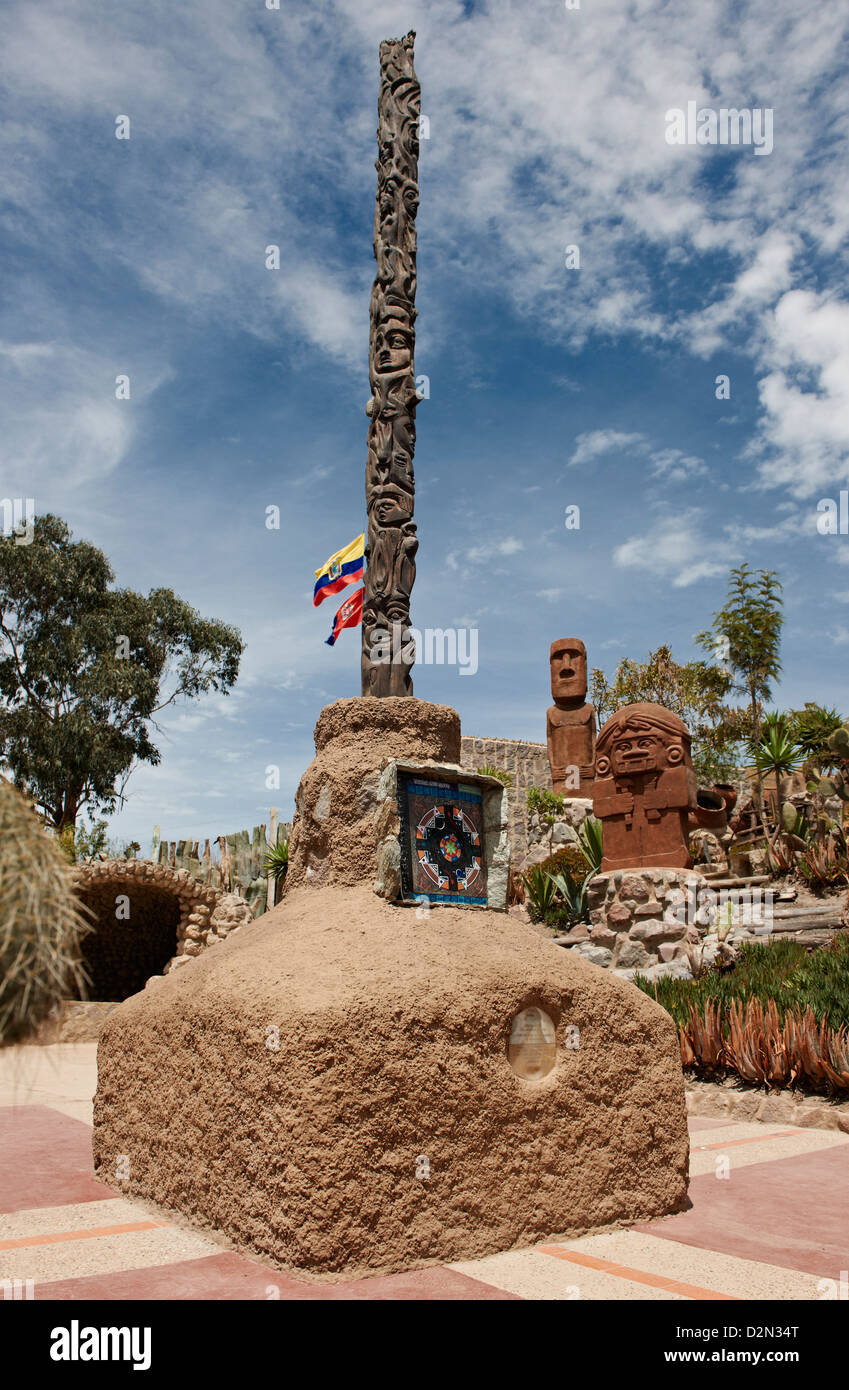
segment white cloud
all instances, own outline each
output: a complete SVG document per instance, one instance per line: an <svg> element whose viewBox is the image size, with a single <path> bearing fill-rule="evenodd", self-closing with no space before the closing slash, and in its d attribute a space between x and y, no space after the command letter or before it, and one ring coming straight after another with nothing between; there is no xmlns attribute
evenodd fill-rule
<svg viewBox="0 0 849 1390"><path fill-rule="evenodd" d="M758 384L764 413L759 438L753 451L760 454L759 477L766 486L785 486L798 498L845 486L849 471L849 304L826 294L797 289L782 296L772 316L767 358L771 368Z"/></svg>
<svg viewBox="0 0 849 1390"><path fill-rule="evenodd" d="M516 537L507 537L499 541L490 541L485 544L472 546L465 553L451 552L446 557L446 563L449 569L455 570L463 566L470 566L489 560L497 556L508 557L524 550L524 543Z"/></svg>
<svg viewBox="0 0 849 1390"><path fill-rule="evenodd" d="M640 570L671 581L674 587L688 587L700 580L724 574L736 557L735 549L726 541L714 535L709 528L699 527L699 514L692 513L652 523L645 535L635 536L615 548L613 555L614 562L618 567Z"/></svg>
<svg viewBox="0 0 849 1390"><path fill-rule="evenodd" d="M651 476L669 482L682 482L707 475L709 471L703 459L676 448L654 450L650 455L650 468Z"/></svg>
<svg viewBox="0 0 849 1390"><path fill-rule="evenodd" d="M54 342L0 343L0 393L4 401L3 439L0 448L0 470L4 492L34 495L39 510L39 491L47 487L64 489L97 482L112 473L123 460L147 401L170 374L167 368L149 361L135 361L131 367L85 348ZM130 400L115 399L116 376L125 372L130 376Z"/></svg>
<svg viewBox="0 0 849 1390"><path fill-rule="evenodd" d="M645 436L640 433L630 433L609 429L596 429L579 434L575 442L575 448L568 462L568 467L579 467L593 462L598 458L615 451L634 449L644 452L646 443Z"/></svg>
<svg viewBox="0 0 849 1390"><path fill-rule="evenodd" d="M678 448L662 448L655 445L641 432L628 433L612 429L597 429L581 433L576 440L576 446L568 462L567 467L579 467L594 463L598 459L611 454L627 454L645 460L649 477L669 483L689 481L707 475L709 471L703 459Z"/></svg>
<svg viewBox="0 0 849 1390"><path fill-rule="evenodd" d="M839 451L836 418L846 402L838 384L804 390L774 356L770 323L782 335L781 306L817 254L838 254L849 232L849 187L836 175L849 153L840 77L841 23L832 6L799 6L796 0L752 0L735 14L732 51L725 6L693 6L685 27L670 25L668 5L615 0L579 15L561 5L526 8L498 0L468 14L455 0L412 1L405 22L418 23L417 63L433 135L423 145L420 238L444 268L447 303L431 305L422 343L457 332L449 275L473 276L479 290L505 294L545 339L580 346L592 333L640 338L704 354L728 346L750 354L763 378L764 442L777 456L762 463L765 483L797 486L789 460L801 451L805 478L815 473L820 443L826 444L825 470ZM313 347L337 364L363 370L370 275L367 230L353 247L349 213L360 217L373 192L376 43L398 27L395 6L370 0L337 0L333 6L284 5L246 25L242 9L226 0L172 6L161 0L113 13L98 0L10 6L3 74L15 108L26 114L5 131L7 225L23 232L34 222L50 231L50 254L84 242L91 257L188 312L271 339ZM664 112L689 100L748 106L762 93L776 109L776 149L771 157L666 145ZM77 186L109 184L115 215L106 219L68 192L61 146L43 134L67 120L86 123L74 170ZM706 252L719 257L715 292L699 312L683 312L664 271L686 276ZM281 247L281 271L265 271L262 253L270 241ZM114 140L114 117L131 114L132 141ZM581 245L581 271L565 269L564 247ZM818 345L810 343L813 375L826 372ZM705 179L710 160L731 177ZM804 430L814 415L815 442L804 445Z"/></svg>

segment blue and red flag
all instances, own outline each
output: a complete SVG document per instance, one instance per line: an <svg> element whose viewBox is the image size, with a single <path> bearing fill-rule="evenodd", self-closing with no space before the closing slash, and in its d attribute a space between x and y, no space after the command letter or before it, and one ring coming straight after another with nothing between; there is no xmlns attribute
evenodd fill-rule
<svg viewBox="0 0 849 1390"><path fill-rule="evenodd" d="M357 626L361 623L363 606L364 587L343 602L335 616L331 633L326 642L330 647L334 645L340 633L344 628Z"/></svg>
<svg viewBox="0 0 849 1390"><path fill-rule="evenodd" d="M363 532L353 541L330 557L322 568L315 571L314 606L319 606L325 597L337 593L346 587L357 583L363 579L365 536Z"/></svg>

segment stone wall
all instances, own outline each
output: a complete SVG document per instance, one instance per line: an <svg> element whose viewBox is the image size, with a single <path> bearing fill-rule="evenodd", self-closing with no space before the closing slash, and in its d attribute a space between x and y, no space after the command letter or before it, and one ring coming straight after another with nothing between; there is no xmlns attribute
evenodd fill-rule
<svg viewBox="0 0 849 1390"><path fill-rule="evenodd" d="M700 906L700 893L707 885L706 878L692 870L654 867L636 867L631 869L610 871L593 878L588 887L590 922L588 937L570 946L592 962L630 980L638 972L652 980L668 975L692 978L687 946L700 943L704 963L712 963L721 948L715 931L716 912L712 902Z"/></svg>
<svg viewBox="0 0 849 1390"><path fill-rule="evenodd" d="M527 801L527 790L532 787L550 790L552 786L546 744L533 742L462 735L460 764L472 772L483 766L491 766L510 773L513 781L507 789L508 803L508 827L511 844L513 867L519 867L525 862L529 847Z"/></svg>

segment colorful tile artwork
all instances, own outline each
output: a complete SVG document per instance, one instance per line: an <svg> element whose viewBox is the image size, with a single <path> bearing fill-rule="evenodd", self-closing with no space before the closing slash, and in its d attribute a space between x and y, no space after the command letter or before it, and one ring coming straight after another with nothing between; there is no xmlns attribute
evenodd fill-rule
<svg viewBox="0 0 849 1390"><path fill-rule="evenodd" d="M408 774L399 776L398 796L401 831L403 896L408 899L422 898L435 903L486 906L486 871L483 855L483 810L481 793L478 788L460 783L429 780Z"/></svg>

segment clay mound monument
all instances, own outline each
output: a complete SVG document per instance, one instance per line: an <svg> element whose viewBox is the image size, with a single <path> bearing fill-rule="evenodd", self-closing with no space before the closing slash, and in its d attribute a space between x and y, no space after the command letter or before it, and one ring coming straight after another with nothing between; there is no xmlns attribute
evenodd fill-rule
<svg viewBox="0 0 849 1390"><path fill-rule="evenodd" d="M675 1025L667 1012L632 986L574 957L507 913L484 908L401 905L376 896L377 832L370 831L378 777L400 745L427 769L459 754L459 721L452 711L411 699L341 701L323 712L316 727L318 751L298 793L292 887L278 907L112 1011L99 1044L94 1140L96 1169L101 1180L225 1234L235 1246L302 1273L331 1277L479 1256L552 1237L672 1213L685 1205L688 1146L683 1083Z"/></svg>

